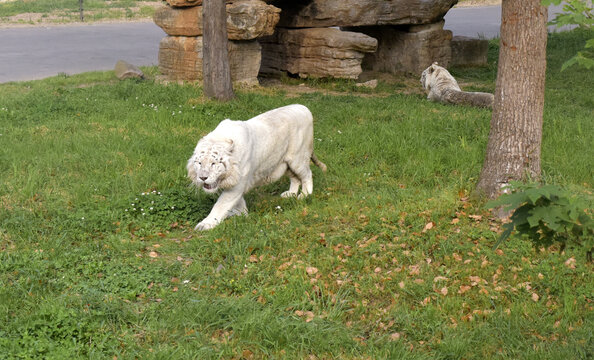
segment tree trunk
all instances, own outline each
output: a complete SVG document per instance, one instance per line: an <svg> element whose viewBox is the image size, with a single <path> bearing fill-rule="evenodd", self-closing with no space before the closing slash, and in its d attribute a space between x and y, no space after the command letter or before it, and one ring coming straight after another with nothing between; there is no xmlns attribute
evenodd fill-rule
<svg viewBox="0 0 594 360"><path fill-rule="evenodd" d="M503 0L500 34L500 49L493 111L490 127L486 156L477 187L478 192L494 199L501 193L501 188L513 180L539 179L541 169L540 162L546 64L547 22L547 8L541 5L541 0Z"/></svg>
<svg viewBox="0 0 594 360"><path fill-rule="evenodd" d="M230 100L234 97L228 55L228 43L226 21L227 17L226 13L225 0L203 0L203 82L204 94L208 97L224 101Z"/></svg>

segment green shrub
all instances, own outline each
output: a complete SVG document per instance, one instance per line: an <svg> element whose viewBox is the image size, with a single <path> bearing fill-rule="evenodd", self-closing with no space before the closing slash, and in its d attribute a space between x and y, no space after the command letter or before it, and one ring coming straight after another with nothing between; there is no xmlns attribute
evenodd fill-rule
<svg viewBox="0 0 594 360"><path fill-rule="evenodd" d="M592 203L592 197L588 194L583 194L579 197L571 192L554 185L525 184L513 182L510 188L511 192L501 195L498 199L487 203L488 208L503 206L505 211L513 210L509 223L504 224L504 231L497 242L495 248L503 241L510 237L515 228L517 236L527 236L533 243L535 247L549 246L556 242L560 243L562 251L568 243L572 241L586 247L588 260L592 260L592 248L594 248L594 222L591 215Z"/></svg>
<svg viewBox="0 0 594 360"><path fill-rule="evenodd" d="M212 201L205 199L199 200L195 190L188 187L183 188L171 188L160 191L155 190L144 192L139 195L131 197L123 211L124 217L133 227L137 227L142 229L151 228L164 228L172 226L181 226L196 222L204 216L212 205Z"/></svg>

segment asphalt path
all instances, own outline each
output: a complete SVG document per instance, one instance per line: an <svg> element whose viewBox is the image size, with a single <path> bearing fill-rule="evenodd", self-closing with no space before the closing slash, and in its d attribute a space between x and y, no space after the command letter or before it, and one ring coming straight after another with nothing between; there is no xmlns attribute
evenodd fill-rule
<svg viewBox="0 0 594 360"><path fill-rule="evenodd" d="M157 65L159 41L167 34L152 22L142 22L77 25L42 26L5 28L0 28L0 83L41 79L62 73L70 75L90 71L99 71L112 70L119 59L138 66ZM489 38L497 37L499 33L501 10L500 6L491 6L487 7L464 7L451 9L445 16L445 28L451 30L454 35ZM549 18L553 17L560 7L549 8Z"/></svg>
<svg viewBox="0 0 594 360"><path fill-rule="evenodd" d="M0 28L0 82L34 80L57 75L61 73L74 74L90 71L112 70L119 59L140 66L157 65L159 42L166 35L163 30L152 22L132 22L130 23L117 23L78 25L44 26L5 28Z"/></svg>
<svg viewBox="0 0 594 360"><path fill-rule="evenodd" d="M487 6L485 7L461 7L452 9L444 16L445 22L444 28L452 31L454 36L460 35L463 36L476 37L488 39L499 37L500 32L501 6ZM557 13L562 12L562 5L556 6L551 4L548 15L549 21L553 19ZM553 26L549 26L549 32L566 30L568 27L559 29Z"/></svg>

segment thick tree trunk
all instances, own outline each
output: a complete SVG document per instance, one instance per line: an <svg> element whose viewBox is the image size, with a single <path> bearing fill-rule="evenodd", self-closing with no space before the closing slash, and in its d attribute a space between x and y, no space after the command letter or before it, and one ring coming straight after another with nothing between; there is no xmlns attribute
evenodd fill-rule
<svg viewBox="0 0 594 360"><path fill-rule="evenodd" d="M230 100L234 97L228 55L228 43L226 21L227 17L226 13L225 0L203 0L203 82L204 94L208 97L224 101Z"/></svg>
<svg viewBox="0 0 594 360"><path fill-rule="evenodd" d="M492 198L497 197L501 192L501 188L512 180L538 179L541 171L540 161L546 63L547 23L547 8L541 5L541 0L502 0L502 9L500 49L494 104L486 156L477 187L478 192Z"/></svg>

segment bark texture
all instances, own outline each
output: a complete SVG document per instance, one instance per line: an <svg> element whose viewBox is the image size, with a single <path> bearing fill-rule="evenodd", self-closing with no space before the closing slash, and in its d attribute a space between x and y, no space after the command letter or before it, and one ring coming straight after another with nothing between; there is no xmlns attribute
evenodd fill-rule
<svg viewBox="0 0 594 360"><path fill-rule="evenodd" d="M491 198L497 197L501 192L501 188L512 180L520 180L528 178L539 178L541 171L540 163L546 62L547 23L547 8L541 5L541 0L503 0L499 59L493 111L485 161L479 179L477 191Z"/></svg>
<svg viewBox="0 0 594 360"><path fill-rule="evenodd" d="M204 94L208 97L217 99L223 101L228 101L234 97L228 55L227 44L228 40L226 22L227 18L225 4L225 0L203 0L203 25L204 29L203 44L203 82Z"/></svg>

